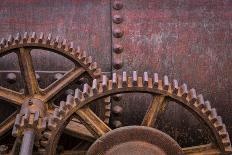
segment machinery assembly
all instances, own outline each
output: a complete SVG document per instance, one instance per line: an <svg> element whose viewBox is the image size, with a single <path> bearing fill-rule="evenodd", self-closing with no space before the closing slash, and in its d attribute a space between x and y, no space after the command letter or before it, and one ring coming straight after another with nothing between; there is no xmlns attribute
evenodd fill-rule
<svg viewBox="0 0 232 155"><path fill-rule="evenodd" d="M135 0L66 1L60 0L42 1L38 2L25 0L19 1L15 0L10 1L4 0L0 5L0 33L3 37L10 32L15 34L2 39L0 43L0 155L232 155L231 137L232 133L231 74L232 61L231 42L232 2L227 0L213 1L149 0L145 1ZM69 38L72 42L63 38Z"/></svg>

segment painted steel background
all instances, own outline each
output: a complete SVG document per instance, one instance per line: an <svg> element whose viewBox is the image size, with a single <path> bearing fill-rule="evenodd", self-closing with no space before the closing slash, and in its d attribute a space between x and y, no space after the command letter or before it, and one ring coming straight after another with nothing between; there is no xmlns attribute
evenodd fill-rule
<svg viewBox="0 0 232 155"><path fill-rule="evenodd" d="M161 76L167 75L172 79L177 79L181 82L186 82L190 88L195 87L198 93L204 94L205 98L211 101L213 106L217 108L218 112L223 118L231 137L232 137L232 107L231 103L232 91L232 73L231 69L232 65L232 0L226 0L159 0L122 0L123 8L120 12L124 20L121 26L124 31L124 35L121 41L124 47L123 58L124 64L121 70L129 71L138 70L141 74L143 71L154 72L158 72ZM52 0L48 1L44 0L37 1L27 0L1 0L0 5L0 36L7 38L9 34L14 34L26 31L30 32L34 31L47 33L52 32L53 36L58 35L72 41L88 52L105 72L111 71L112 62L111 57L111 9L110 0L74 0L70 1L60 0ZM163 120L159 119L159 128L168 132L176 139L180 139L183 143L195 143L190 140L184 141L188 135L181 134L188 132L192 138L200 134L199 141L204 136L200 128L192 117L177 106L171 104L167 107L167 111L163 116ZM149 103L149 97L124 97L122 102L118 103L124 107L123 118L123 124L128 124L140 121L142 117L136 113L141 111L141 104L145 105L142 111L145 112L145 108ZM51 57L50 60L55 61L64 62L64 60ZM145 98L148 102L141 103ZM39 55L37 59L42 59ZM1 63L11 63L2 61ZM59 71L64 68L58 68ZM136 100L136 104L132 103Z"/></svg>

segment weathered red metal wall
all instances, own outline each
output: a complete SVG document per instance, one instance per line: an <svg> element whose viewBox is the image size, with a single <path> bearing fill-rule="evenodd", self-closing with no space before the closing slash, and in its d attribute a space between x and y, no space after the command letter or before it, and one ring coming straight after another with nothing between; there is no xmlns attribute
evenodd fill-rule
<svg viewBox="0 0 232 155"><path fill-rule="evenodd" d="M123 54L124 64L121 70L138 70L140 73L144 71L155 72L161 73L162 76L167 75L172 78L178 79L181 83L186 82L190 88L193 87L200 93L204 94L205 98L211 101L213 106L218 110L218 114L222 116L232 137L232 105L231 101L232 91L232 69L231 71L232 63L232 1L226 0L189 0L185 1L177 0L151 0L147 1L139 0L122 0L124 7L121 11L124 17L123 30L124 28L123 45L125 50ZM183 131L192 131L188 124L191 124L192 119L187 115L179 107L171 106L171 113L166 117L169 121L171 117L175 117L175 121L174 125L177 124L177 128L176 133L180 133ZM137 103L133 109L140 109Z"/></svg>
<svg viewBox="0 0 232 155"><path fill-rule="evenodd" d="M131 71L132 70L137 70L141 73L144 71L157 72L161 75L167 75L171 78L179 79L180 83L185 82L191 87L197 88L198 93L204 94L205 98L210 100L213 106L217 108L218 112L223 118L232 138L232 119L231 115L232 111L231 99L232 93L231 71L232 63L232 1L228 0L188 0L184 1L180 0L122 0L123 8L120 12L124 19L124 21L121 26L124 30L124 35L121 40L124 47L123 58L124 64L121 70ZM37 1L27 0L1 0L0 5L0 37L6 37L10 34L27 31L43 32L47 33L52 32L55 36L58 35L68 39L79 45L89 53L100 65L104 71L111 71L111 19L110 0L74 0L70 1L60 0L52 0L48 1L44 0ZM192 131L185 125L192 121L191 117L187 115L177 106L171 106L169 115L165 115L167 122L171 116L175 115L175 119L174 126L180 129L173 131L175 135L181 135L182 131ZM141 119L140 117L135 117L133 112L137 112L141 108L138 104L134 107L128 106L124 106L124 115L127 116L126 121ZM125 102L131 102L136 101L133 99Z"/></svg>

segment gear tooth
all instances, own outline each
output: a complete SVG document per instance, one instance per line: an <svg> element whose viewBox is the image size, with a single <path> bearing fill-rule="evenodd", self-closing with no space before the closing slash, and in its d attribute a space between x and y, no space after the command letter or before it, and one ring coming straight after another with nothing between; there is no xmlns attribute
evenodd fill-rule
<svg viewBox="0 0 232 155"><path fill-rule="evenodd" d="M158 74L156 73L154 73L153 78L153 86L156 88L158 88L159 81L158 76Z"/></svg>
<svg viewBox="0 0 232 155"><path fill-rule="evenodd" d="M87 56L86 51L82 51L79 55L78 58L82 61L84 62Z"/></svg>
<svg viewBox="0 0 232 155"><path fill-rule="evenodd" d="M80 89L77 88L75 91L75 98L77 102L81 102L85 100L83 93Z"/></svg>
<svg viewBox="0 0 232 155"><path fill-rule="evenodd" d="M74 43L72 42L71 41L68 49L69 52L72 52L74 48Z"/></svg>
<svg viewBox="0 0 232 155"><path fill-rule="evenodd" d="M108 87L108 79L106 75L103 75L102 78L102 85L103 91L106 91Z"/></svg>
<svg viewBox="0 0 232 155"><path fill-rule="evenodd" d="M221 116L219 116L218 115L217 120L214 124L214 127L219 131L223 128L223 124Z"/></svg>
<svg viewBox="0 0 232 155"><path fill-rule="evenodd" d="M55 130L57 126L56 121L55 123L54 116L53 118L52 116L48 118L48 129L51 130Z"/></svg>
<svg viewBox="0 0 232 155"><path fill-rule="evenodd" d="M57 36L54 41L54 47L57 47L59 43L59 36Z"/></svg>
<svg viewBox="0 0 232 155"><path fill-rule="evenodd" d="M62 116L66 115L65 114L67 108L66 105L67 104L63 101L60 102L59 111Z"/></svg>
<svg viewBox="0 0 232 155"><path fill-rule="evenodd" d="M97 94L98 92L98 86L97 79L94 79L92 83L92 90L94 94Z"/></svg>
<svg viewBox="0 0 232 155"><path fill-rule="evenodd" d="M49 33L46 40L46 44L49 45L51 44L52 36L52 35L53 34Z"/></svg>
<svg viewBox="0 0 232 155"><path fill-rule="evenodd" d="M93 57L89 56L85 59L84 63L85 65L90 66L92 62L92 58Z"/></svg>
<svg viewBox="0 0 232 155"><path fill-rule="evenodd" d="M62 49L65 49L67 42L67 40L65 39L63 39L61 46Z"/></svg>
<svg viewBox="0 0 232 155"><path fill-rule="evenodd" d="M20 33L17 33L15 39L15 43L17 44L21 41L21 37Z"/></svg>
<svg viewBox="0 0 232 155"><path fill-rule="evenodd" d="M148 78L149 80L148 72L144 72L143 79L143 85L146 87L148 87Z"/></svg>
<svg viewBox="0 0 232 155"><path fill-rule="evenodd" d="M169 88L169 82L167 74L166 76L165 74L163 84L163 88L164 90L168 90Z"/></svg>
<svg viewBox="0 0 232 155"><path fill-rule="evenodd" d="M100 77L102 73L101 70L101 68L97 68L94 72L95 73L93 73L96 78Z"/></svg>
<svg viewBox="0 0 232 155"><path fill-rule="evenodd" d="M70 109L75 106L74 99L74 97L72 95L68 95L66 99L66 104L68 109Z"/></svg>
<svg viewBox="0 0 232 155"><path fill-rule="evenodd" d="M36 126L38 123L40 114L39 111L36 111L34 114L34 118L33 122Z"/></svg>
<svg viewBox="0 0 232 155"><path fill-rule="evenodd" d="M222 139L223 146L224 145L226 147L231 145L229 137L228 136Z"/></svg>
<svg viewBox="0 0 232 155"><path fill-rule="evenodd" d="M210 114L212 109L211 110L211 105L209 101L205 101L203 113L206 113L204 114L209 115Z"/></svg>
<svg viewBox="0 0 232 155"><path fill-rule="evenodd" d="M2 49L6 44L6 39L4 38L2 38L0 45Z"/></svg>
<svg viewBox="0 0 232 155"><path fill-rule="evenodd" d="M204 109L204 99L202 94L201 94L197 96L197 106L201 111L203 107Z"/></svg>
<svg viewBox="0 0 232 155"><path fill-rule="evenodd" d="M188 95L189 97L189 102L192 104L194 104L196 101L197 100L196 91L193 87L192 90L191 88Z"/></svg>
<svg viewBox="0 0 232 155"><path fill-rule="evenodd" d="M138 86L138 80L137 71L133 71L132 77L133 81L132 82L133 86Z"/></svg>
<svg viewBox="0 0 232 155"><path fill-rule="evenodd" d="M175 79L174 78L172 85L172 93L176 95L178 94L178 88L179 90L178 81Z"/></svg>
<svg viewBox="0 0 232 155"><path fill-rule="evenodd" d="M211 122L214 123L217 121L217 112L215 108L212 108L210 115L208 117Z"/></svg>
<svg viewBox="0 0 232 155"><path fill-rule="evenodd" d="M48 122L48 118L47 117L43 117L45 118L42 118L41 130L45 130L47 127Z"/></svg>
<svg viewBox="0 0 232 155"><path fill-rule="evenodd" d="M11 46L14 40L13 36L11 35L10 34L7 41L8 47L10 44Z"/></svg>
<svg viewBox="0 0 232 155"><path fill-rule="evenodd" d="M98 63L94 62L90 64L89 69L93 71L95 71L97 68L97 64Z"/></svg>
<svg viewBox="0 0 232 155"><path fill-rule="evenodd" d="M224 138L228 136L228 134L225 124L222 124L222 129L218 132L221 138Z"/></svg>
<svg viewBox="0 0 232 155"><path fill-rule="evenodd" d="M113 73L112 78L112 86L113 88L117 88L117 74L115 73Z"/></svg>
<svg viewBox="0 0 232 155"><path fill-rule="evenodd" d="M83 87L83 94L85 98L90 97L88 96L92 96L93 92L91 91L93 91L90 86L86 83L85 83Z"/></svg>
<svg viewBox="0 0 232 155"><path fill-rule="evenodd" d="M23 36L23 43L26 43L27 42L29 37L27 32L25 32Z"/></svg>
<svg viewBox="0 0 232 155"><path fill-rule="evenodd" d="M180 92L179 90L181 97L182 97L186 99L186 98L188 94L188 92L187 85L185 83L179 88Z"/></svg>
<svg viewBox="0 0 232 155"><path fill-rule="evenodd" d="M125 71L123 72L122 81L122 87L127 87L128 85L127 73Z"/></svg>
<svg viewBox="0 0 232 155"><path fill-rule="evenodd" d="M16 117L14 126L17 128L20 127L21 121L22 118L20 114L17 114Z"/></svg>
<svg viewBox="0 0 232 155"><path fill-rule="evenodd" d="M40 43L42 43L44 38L44 33L42 31L39 36L38 41Z"/></svg>
<svg viewBox="0 0 232 155"><path fill-rule="evenodd" d="M36 38L36 33L34 32L32 32L31 38L31 42L35 42Z"/></svg>
<svg viewBox="0 0 232 155"><path fill-rule="evenodd" d="M14 125L12 131L12 136L15 137L19 136L18 135L18 130Z"/></svg>

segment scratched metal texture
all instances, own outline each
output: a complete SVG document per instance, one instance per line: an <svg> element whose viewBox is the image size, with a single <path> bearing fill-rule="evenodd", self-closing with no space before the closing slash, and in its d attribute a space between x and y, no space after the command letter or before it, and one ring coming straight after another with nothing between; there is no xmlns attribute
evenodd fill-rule
<svg viewBox="0 0 232 155"><path fill-rule="evenodd" d="M109 0L99 0L95 1L91 0L71 0L67 2L66 0L34 0L1 0L0 5L0 37L3 37L7 38L9 34L15 35L18 32L38 32L36 33L44 32L45 34L52 33L53 37L60 36L62 40L64 38L74 42L74 45L79 46L83 49L87 51L88 55L92 55L97 62L99 62L99 66L105 71L109 71L111 67L111 54L110 52L111 48L110 39L111 35L110 17L110 13ZM61 65L62 63L63 59L58 59ZM42 59L38 55L38 59Z"/></svg>
<svg viewBox="0 0 232 155"><path fill-rule="evenodd" d="M203 94L206 100L210 100L213 107L216 107L218 114L221 115L232 138L232 105L231 101L232 93L232 69L231 71L232 63L232 0L189 0L185 1L181 0L121 0L124 6L120 13L124 16L123 29L124 27L123 45L125 50L123 54L124 58L124 65L122 71L128 71L137 70L140 74L145 71L160 73L160 78L167 74L172 79L178 79L180 84L184 82L188 85L188 88L196 88L197 92ZM158 128L167 132L184 146L200 143L205 143L206 139L203 131L192 116L177 105L173 104L169 104L166 111L158 121ZM129 97L125 95L121 103L114 103L124 106L123 118L124 124L134 123L142 120L142 116L145 112L145 108L152 99L145 97ZM173 125L175 129L171 132Z"/></svg>

